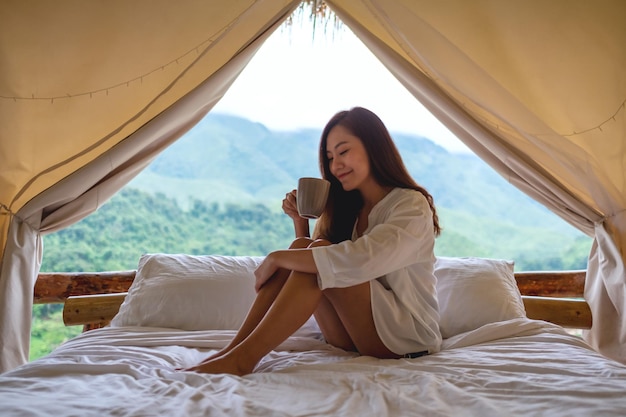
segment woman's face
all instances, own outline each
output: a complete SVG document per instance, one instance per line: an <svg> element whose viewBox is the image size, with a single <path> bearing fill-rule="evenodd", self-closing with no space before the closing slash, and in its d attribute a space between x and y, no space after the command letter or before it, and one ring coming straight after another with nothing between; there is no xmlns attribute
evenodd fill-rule
<svg viewBox="0 0 626 417"><path fill-rule="evenodd" d="M369 158L361 140L344 127L339 125L331 129L327 137L326 150L331 174L337 178L342 185L345 191L349 191L357 189L362 190L363 187L374 181L370 171Z"/></svg>

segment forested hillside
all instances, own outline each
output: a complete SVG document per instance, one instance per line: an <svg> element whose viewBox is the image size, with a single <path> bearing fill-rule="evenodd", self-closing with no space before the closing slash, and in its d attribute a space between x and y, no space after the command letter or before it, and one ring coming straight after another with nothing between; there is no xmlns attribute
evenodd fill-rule
<svg viewBox="0 0 626 417"><path fill-rule="evenodd" d="M71 227L44 237L44 252L42 271L104 271L134 269L142 253L161 252L198 254L259 255L288 246L294 236L290 219L283 213L259 203L238 205L229 203L222 205L195 200L191 201L188 209L181 209L175 199L161 194L153 194L127 187L115 196L97 212ZM549 248L543 239L533 237L542 232L538 227L516 227L501 221L484 223L482 219L443 208L440 214L443 224L456 223L464 227L446 228L436 242L436 254L448 256L478 256L510 259L516 261L516 270L543 269L549 270L585 268L589 242L587 238L572 239L562 246Z"/></svg>
<svg viewBox="0 0 626 417"><path fill-rule="evenodd" d="M191 201L189 209L183 210L174 199L161 194L153 194L126 187L97 212L71 227L44 237L44 255L42 271L104 271L134 269L141 255L145 253L163 252L172 253L237 255L262 255L272 250L286 247L294 237L292 227L288 217L261 204L227 204L207 203L197 200Z"/></svg>
<svg viewBox="0 0 626 417"><path fill-rule="evenodd" d="M261 202L278 209L285 193L295 187L300 176L319 176L318 159L318 144L321 130L308 129L293 131L271 131L262 125L237 117L210 113L204 120L164 152L129 185L151 193L160 192L176 199L183 208L193 199L218 203L233 202L240 204L247 202ZM427 138L411 135L394 133L393 136L410 173L434 195L437 206L458 211L482 218L506 221L517 225L545 227L571 236L577 233L553 214L509 184L476 156L468 154L450 153Z"/></svg>

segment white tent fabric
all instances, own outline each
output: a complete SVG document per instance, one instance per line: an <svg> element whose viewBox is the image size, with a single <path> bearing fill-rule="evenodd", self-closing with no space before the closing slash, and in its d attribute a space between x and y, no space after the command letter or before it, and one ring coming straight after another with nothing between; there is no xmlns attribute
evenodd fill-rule
<svg viewBox="0 0 626 417"><path fill-rule="evenodd" d="M0 249L2 256L0 274L0 372L25 362L33 282L38 271L39 233L63 227L94 210L217 101L260 43L300 2L275 0L214 2L191 1L163 2L6 1L0 4ZM423 0L328 0L328 4L417 99L510 182L595 239L589 259L585 297L593 310L594 324L586 339L603 354L626 363L625 284L626 226L626 3L620 0L564 0L515 2L450 0L439 2ZM195 94L200 95L191 109L180 104ZM202 93L191 93L200 86Z"/></svg>

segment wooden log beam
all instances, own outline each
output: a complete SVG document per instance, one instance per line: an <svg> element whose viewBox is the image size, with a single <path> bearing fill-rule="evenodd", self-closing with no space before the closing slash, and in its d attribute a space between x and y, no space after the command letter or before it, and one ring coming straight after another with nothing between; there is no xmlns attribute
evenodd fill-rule
<svg viewBox="0 0 626 417"><path fill-rule="evenodd" d="M134 269L127 271L103 272L54 273L40 273L34 287L34 297L33 301L35 304L58 303L63 303L68 297L77 295L100 294L105 294L127 292L134 279L136 272Z"/></svg>
<svg viewBox="0 0 626 417"><path fill-rule="evenodd" d="M58 273L40 273L34 288L34 304L53 303L62 303L70 296L109 293L127 292L134 279L136 273L135 269L126 271L102 272ZM515 278L522 295L568 298L583 298L586 271L582 270L574 271L543 271L515 272Z"/></svg>
<svg viewBox="0 0 626 417"><path fill-rule="evenodd" d="M586 275L586 270L574 270L572 271L546 271L516 272L515 277L518 286L522 295L535 296L569 298L583 298Z"/></svg>
<svg viewBox="0 0 626 417"><path fill-rule="evenodd" d="M118 313L119 309L127 294L125 293L74 296L70 296L65 302L63 312L63 321L66 326L81 325L85 325L94 328L102 327L110 323L114 316Z"/></svg>
<svg viewBox="0 0 626 417"><path fill-rule="evenodd" d="M530 319L545 320L568 328L585 329L591 328L592 322L591 312L587 303L583 300L546 297L522 296L527 315ZM118 312L121 305L128 293L115 294L72 296L66 300L63 312L63 319L66 326L79 325L85 325L87 329L97 328L107 325Z"/></svg>
<svg viewBox="0 0 626 417"><path fill-rule="evenodd" d="M592 325L592 314L588 304L583 299L569 299L549 297L523 296L522 297L528 318L548 321L567 328L586 329L590 329Z"/></svg>

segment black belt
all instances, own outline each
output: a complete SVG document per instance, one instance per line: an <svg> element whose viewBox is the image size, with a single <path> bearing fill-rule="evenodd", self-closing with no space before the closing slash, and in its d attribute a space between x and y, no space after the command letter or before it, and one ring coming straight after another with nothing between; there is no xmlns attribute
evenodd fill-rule
<svg viewBox="0 0 626 417"><path fill-rule="evenodd" d="M428 350L426 350L424 351L416 352L412 353L408 353L403 356L405 358L418 358L429 354Z"/></svg>

